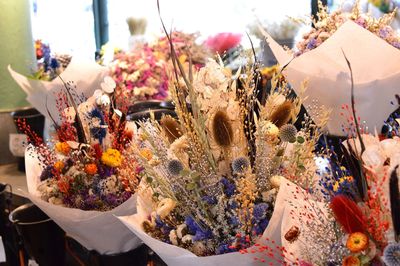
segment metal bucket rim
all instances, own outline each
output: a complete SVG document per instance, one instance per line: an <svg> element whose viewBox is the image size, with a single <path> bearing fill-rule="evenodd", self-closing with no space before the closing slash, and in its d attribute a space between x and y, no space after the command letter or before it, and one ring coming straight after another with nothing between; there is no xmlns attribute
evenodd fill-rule
<svg viewBox="0 0 400 266"><path fill-rule="evenodd" d="M34 225L48 222L53 220L51 218L47 218L44 220L32 222L21 222L18 220L14 219L13 215L17 212L24 209L35 205L31 203L28 203L21 206L20 206L12 211L9 215L9 219L13 224L20 225Z"/></svg>

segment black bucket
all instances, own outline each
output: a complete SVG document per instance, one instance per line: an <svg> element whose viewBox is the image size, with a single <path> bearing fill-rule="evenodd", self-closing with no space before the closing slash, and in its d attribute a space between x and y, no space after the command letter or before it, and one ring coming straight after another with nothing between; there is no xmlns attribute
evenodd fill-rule
<svg viewBox="0 0 400 266"><path fill-rule="evenodd" d="M5 229L8 222L8 215L9 207L11 203L11 186L8 184L0 183L0 235L4 235L6 230ZM7 188L9 188L9 191L7 191Z"/></svg>
<svg viewBox="0 0 400 266"><path fill-rule="evenodd" d="M35 205L30 203L29 203L19 207L10 213L9 219L14 224L19 235L22 239L23 244L28 253L29 257L33 259L41 266L65 265L65 232L56 224L42 211Z"/></svg>
<svg viewBox="0 0 400 266"><path fill-rule="evenodd" d="M45 118L39 111L34 108L27 108L19 110L10 113L13 118L17 128L17 132L21 134L25 133L24 132L23 133L19 127L18 129L17 120L25 120L26 124L29 125L30 129L34 132L40 137L43 138L43 137ZM18 170L24 172L25 170L25 165L24 158L19 158L18 163Z"/></svg>
<svg viewBox="0 0 400 266"><path fill-rule="evenodd" d="M145 244L141 246L128 252L111 255L101 255L96 252L91 252L90 261L89 265L98 266L112 266L116 265L121 266L129 266L133 265L138 266L146 266L148 262L148 255L149 249Z"/></svg>

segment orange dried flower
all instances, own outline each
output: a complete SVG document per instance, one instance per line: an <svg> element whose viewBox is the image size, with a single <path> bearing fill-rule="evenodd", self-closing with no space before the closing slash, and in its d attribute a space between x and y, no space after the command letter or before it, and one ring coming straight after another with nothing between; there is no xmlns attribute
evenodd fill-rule
<svg viewBox="0 0 400 266"><path fill-rule="evenodd" d="M363 233L359 232L355 232L355 233L350 234L347 241L346 246L350 251L355 253L360 252L368 248L369 242L369 240L367 236Z"/></svg>
<svg viewBox="0 0 400 266"><path fill-rule="evenodd" d="M57 151L66 155L67 154L70 152L70 146L65 142L60 142L56 143L55 147L56 151Z"/></svg>
<svg viewBox="0 0 400 266"><path fill-rule="evenodd" d="M91 164L86 164L85 167L85 172L88 174L92 175L96 174L98 169L97 170L97 165L93 163L89 163Z"/></svg>
<svg viewBox="0 0 400 266"><path fill-rule="evenodd" d="M70 186L68 181L66 180L59 180L57 184L59 189L62 193L67 194L69 190Z"/></svg>
<svg viewBox="0 0 400 266"><path fill-rule="evenodd" d="M348 256L345 258L344 259L342 263L343 266L361 266L361 263L358 257L352 256Z"/></svg>
<svg viewBox="0 0 400 266"><path fill-rule="evenodd" d="M55 162L54 167L58 172L61 172L63 169L65 165L64 162L60 161L56 161L58 162Z"/></svg>

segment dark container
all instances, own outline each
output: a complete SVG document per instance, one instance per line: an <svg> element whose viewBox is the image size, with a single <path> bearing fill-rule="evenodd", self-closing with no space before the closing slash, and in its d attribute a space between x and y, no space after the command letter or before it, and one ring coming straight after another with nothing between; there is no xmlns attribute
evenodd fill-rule
<svg viewBox="0 0 400 266"><path fill-rule="evenodd" d="M15 226L19 236L22 240L25 249L28 253L29 257L33 259L41 266L65 265L65 232L56 224L42 211L35 205L31 203L27 203L17 208L10 213L9 219Z"/></svg>
<svg viewBox="0 0 400 266"><path fill-rule="evenodd" d="M25 133L21 131L16 122L19 120L25 120L26 124L29 125L30 129L34 132L40 137L43 138L43 135L45 118L39 111L34 108L25 108L12 112L11 115L13 118L17 128L17 132L21 134ZM25 172L25 162L23 157L19 158L18 159L18 170L24 172Z"/></svg>

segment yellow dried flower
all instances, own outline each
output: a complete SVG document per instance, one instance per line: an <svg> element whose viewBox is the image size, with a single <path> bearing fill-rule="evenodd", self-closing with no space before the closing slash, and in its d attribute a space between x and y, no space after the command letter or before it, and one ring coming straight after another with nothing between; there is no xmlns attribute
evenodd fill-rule
<svg viewBox="0 0 400 266"><path fill-rule="evenodd" d="M59 142L55 144L55 147L56 151L66 155L67 154L70 152L70 146L65 142Z"/></svg>
<svg viewBox="0 0 400 266"><path fill-rule="evenodd" d="M145 158L149 161L153 158L153 154L151 150L147 148L142 149L140 151L140 155Z"/></svg>
<svg viewBox="0 0 400 266"><path fill-rule="evenodd" d="M121 165L122 161L122 157L119 151L115 149L109 148L103 153L101 157L101 161L106 165L112 167L117 167Z"/></svg>
<svg viewBox="0 0 400 266"><path fill-rule="evenodd" d="M61 172L65 165L62 161L57 161L56 163L55 161L54 168L59 172Z"/></svg>

